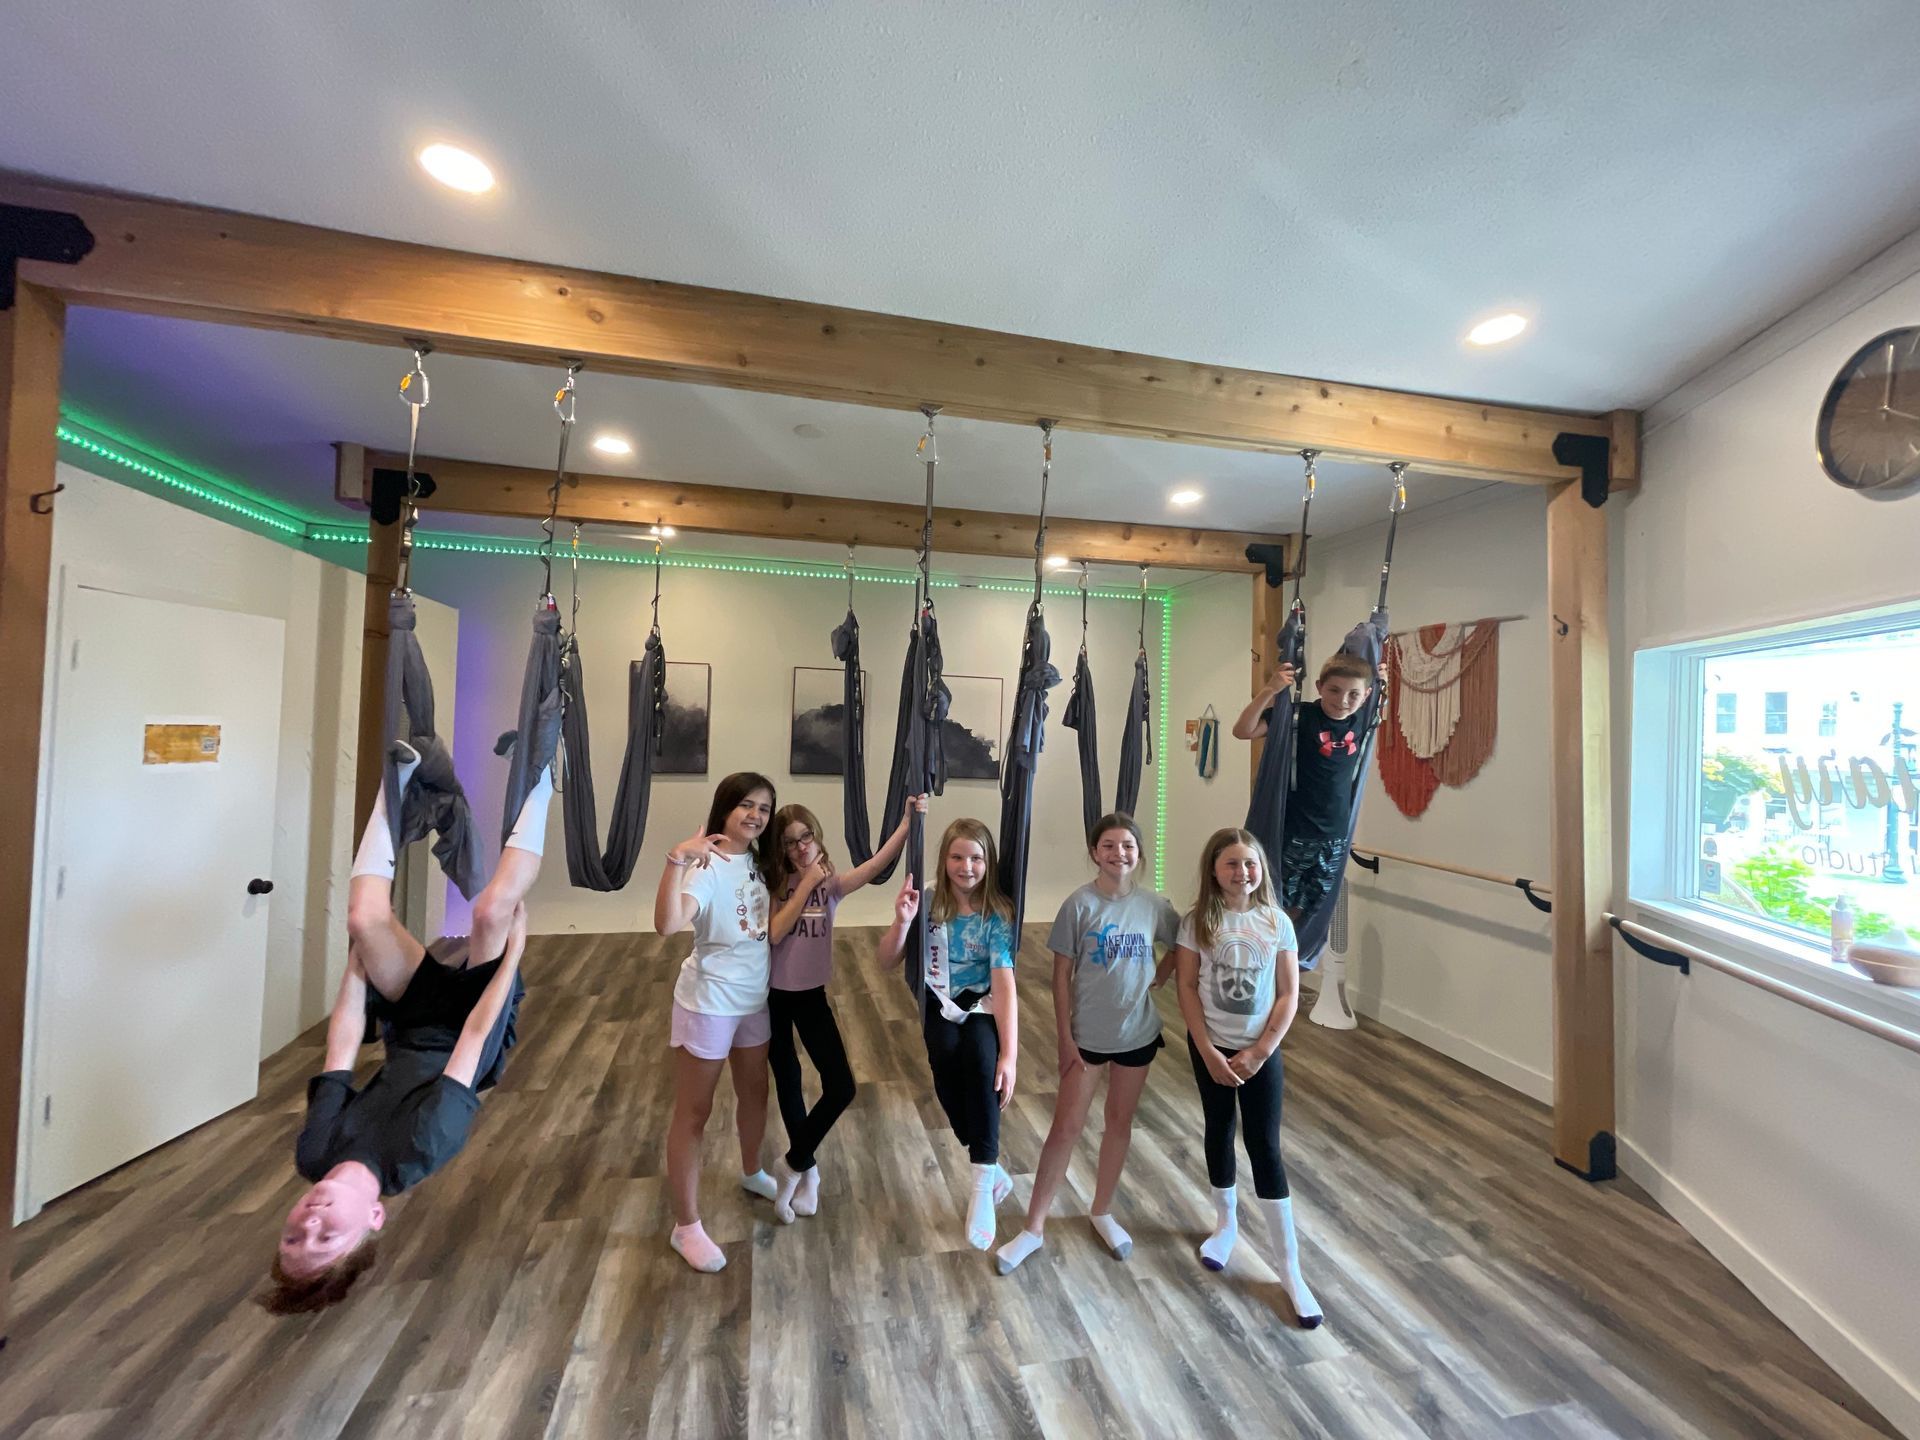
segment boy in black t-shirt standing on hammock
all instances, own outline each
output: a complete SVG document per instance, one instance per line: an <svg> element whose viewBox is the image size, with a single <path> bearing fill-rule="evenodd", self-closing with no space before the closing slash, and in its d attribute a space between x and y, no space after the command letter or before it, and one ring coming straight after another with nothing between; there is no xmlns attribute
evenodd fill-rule
<svg viewBox="0 0 1920 1440"><path fill-rule="evenodd" d="M1374 675L1363 660L1341 651L1322 664L1317 684L1317 699L1301 702L1298 712L1293 791L1286 805L1284 838L1277 862L1281 906L1296 923L1313 911L1338 882L1346 860L1357 777L1366 737L1355 721L1371 693ZM1296 671L1292 664L1282 664L1235 721L1232 734L1247 741L1267 734L1270 713L1278 695L1295 683Z"/></svg>
<svg viewBox="0 0 1920 1440"><path fill-rule="evenodd" d="M286 1218L272 1272L276 1287L267 1304L280 1312L317 1309L339 1300L373 1263L376 1234L386 1222L383 1198L408 1190L459 1153L480 1105L479 1093L498 1082L515 1035L515 1018L524 989L518 970L528 931L524 900L540 869L552 780L549 768L530 792L491 879L474 901L470 938L445 938L425 947L398 922L390 899L395 860L383 789L367 825L350 880L348 966L330 1019L323 1071L309 1082L307 1118L296 1143L296 1167L312 1183ZM354 1089L352 1072L364 1034L370 988L384 1043L384 1063L363 1089ZM420 757L404 745L397 792L405 796Z"/></svg>

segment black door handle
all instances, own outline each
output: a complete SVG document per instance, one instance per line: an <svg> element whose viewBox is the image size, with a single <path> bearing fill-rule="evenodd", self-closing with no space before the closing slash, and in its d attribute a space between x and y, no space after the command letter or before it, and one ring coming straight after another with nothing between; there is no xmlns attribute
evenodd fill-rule
<svg viewBox="0 0 1920 1440"><path fill-rule="evenodd" d="M274 888L273 881L266 879L255 878L249 881L246 892L250 895L263 895L270 894Z"/></svg>

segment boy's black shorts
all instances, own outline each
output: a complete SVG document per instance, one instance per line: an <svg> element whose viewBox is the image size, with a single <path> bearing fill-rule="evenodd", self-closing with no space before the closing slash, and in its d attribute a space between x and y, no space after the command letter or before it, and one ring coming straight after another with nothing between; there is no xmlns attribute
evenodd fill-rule
<svg viewBox="0 0 1920 1440"><path fill-rule="evenodd" d="M1348 850L1347 840L1289 836L1283 840L1278 887L1283 908L1301 915L1311 914L1326 896L1338 886Z"/></svg>

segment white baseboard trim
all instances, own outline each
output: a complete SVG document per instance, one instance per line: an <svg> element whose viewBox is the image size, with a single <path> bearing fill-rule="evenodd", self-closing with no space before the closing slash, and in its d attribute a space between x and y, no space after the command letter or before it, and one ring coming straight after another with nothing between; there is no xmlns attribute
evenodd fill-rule
<svg viewBox="0 0 1920 1440"><path fill-rule="evenodd" d="M1358 991L1349 985L1348 996L1355 1009L1382 1024L1505 1085L1543 1103L1552 1104L1553 1084L1551 1076L1488 1048L1475 1041L1384 1001L1376 995Z"/></svg>
<svg viewBox="0 0 1920 1440"><path fill-rule="evenodd" d="M1647 1157L1628 1137L1618 1137L1619 1168L1643 1188L1802 1341L1868 1400L1901 1434L1920 1438L1920 1388L1891 1367L1819 1305L1773 1269L1746 1239L1731 1229L1690 1190Z"/></svg>

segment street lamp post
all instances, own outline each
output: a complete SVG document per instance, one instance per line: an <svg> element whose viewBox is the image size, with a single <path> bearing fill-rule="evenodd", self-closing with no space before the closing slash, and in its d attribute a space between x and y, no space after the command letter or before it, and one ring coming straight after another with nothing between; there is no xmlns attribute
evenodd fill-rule
<svg viewBox="0 0 1920 1440"><path fill-rule="evenodd" d="M1907 878L1900 861L1900 814L1890 795L1886 809L1885 857L1881 878L1885 884L1904 885ZM1889 775L1898 777L1904 752L1902 741L1902 719L1903 703L1896 700L1893 704L1892 726L1888 737L1892 758Z"/></svg>

